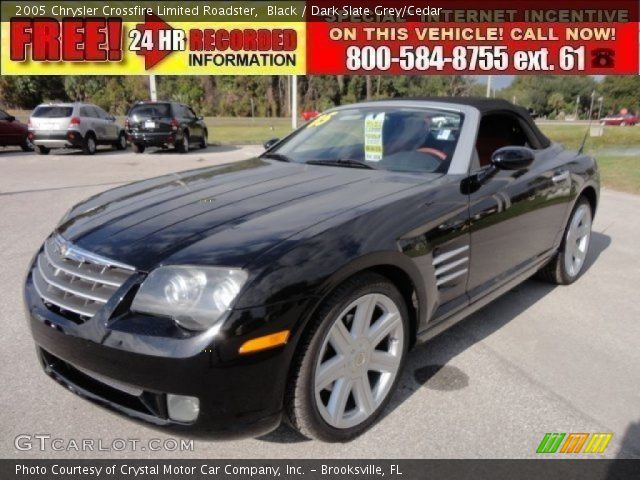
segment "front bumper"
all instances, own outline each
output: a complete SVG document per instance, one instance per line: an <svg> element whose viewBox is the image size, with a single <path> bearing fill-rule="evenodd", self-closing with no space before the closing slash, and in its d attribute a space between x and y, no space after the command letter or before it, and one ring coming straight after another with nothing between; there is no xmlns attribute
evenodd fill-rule
<svg viewBox="0 0 640 480"><path fill-rule="evenodd" d="M80 132L73 130L69 130L65 131L32 131L29 133L29 137L34 145L41 146L54 149L59 148L82 148L84 139Z"/></svg>
<svg viewBox="0 0 640 480"><path fill-rule="evenodd" d="M135 420L193 437L231 438L261 435L275 429L280 423L286 381L295 345L294 341L280 348L245 356L238 355L238 347L247 339L281 328L301 315L301 305L287 304L233 311L224 323L231 326L227 332L222 331L204 347L195 338L169 339L145 331L145 318L129 314L124 331L115 328L123 319L111 324L98 315L79 326L46 306L36 292L30 274L27 279L24 293L28 320L42 366L47 374L76 394ZM168 393L197 397L200 404L199 416L192 424L174 421L168 417L166 398ZM124 387L131 387L142 392L128 393ZM104 377L111 380L105 384Z"/></svg>

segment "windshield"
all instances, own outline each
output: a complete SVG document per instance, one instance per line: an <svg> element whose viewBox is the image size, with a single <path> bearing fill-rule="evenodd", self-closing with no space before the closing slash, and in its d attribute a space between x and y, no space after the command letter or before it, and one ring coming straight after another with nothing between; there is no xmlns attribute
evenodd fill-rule
<svg viewBox="0 0 640 480"><path fill-rule="evenodd" d="M73 108L66 106L40 106L32 113L32 117L39 118L66 118L71 116Z"/></svg>
<svg viewBox="0 0 640 480"><path fill-rule="evenodd" d="M169 104L156 103L158 104L145 104L134 106L131 110L129 114L130 117L139 118L154 118L171 117L170 108Z"/></svg>
<svg viewBox="0 0 640 480"><path fill-rule="evenodd" d="M322 114L267 153L280 155L294 162L334 162L341 165L361 162L373 168L395 171L414 172L446 173L456 148L463 120L463 114L434 109L408 108L374 108L369 107L341 110Z"/></svg>

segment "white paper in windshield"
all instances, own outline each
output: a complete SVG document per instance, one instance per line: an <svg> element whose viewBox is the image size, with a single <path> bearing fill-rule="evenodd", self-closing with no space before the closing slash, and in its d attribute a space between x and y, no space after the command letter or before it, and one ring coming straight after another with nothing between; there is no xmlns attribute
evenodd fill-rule
<svg viewBox="0 0 640 480"><path fill-rule="evenodd" d="M382 160L383 154L383 127L385 116L385 112L375 114L366 115L364 127L364 141L365 161L378 162Z"/></svg>

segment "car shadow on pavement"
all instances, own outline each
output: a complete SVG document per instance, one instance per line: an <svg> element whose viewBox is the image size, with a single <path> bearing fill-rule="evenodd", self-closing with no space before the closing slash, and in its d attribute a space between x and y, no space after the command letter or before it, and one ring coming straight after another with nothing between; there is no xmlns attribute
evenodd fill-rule
<svg viewBox="0 0 640 480"><path fill-rule="evenodd" d="M472 315L453 326L444 333L421 345L417 345L409 354L396 392L379 420L383 419L421 388L442 391L459 390L469 385L469 376L457 367L447 364L455 357L501 328L554 290L557 286L534 279L530 279L521 284ZM611 245L611 236L593 231L585 269L585 275L602 252ZM276 430L258 439L274 443L297 443L309 440L283 424Z"/></svg>
<svg viewBox="0 0 640 480"><path fill-rule="evenodd" d="M184 153L180 153L174 148L159 148L149 147L145 153L152 154L159 154L166 155L164 154L187 155L187 156L208 153L220 153L236 151L241 149L241 146L231 145L222 145L208 144L207 148L201 149L203 148L194 147L190 148L188 152Z"/></svg>
<svg viewBox="0 0 640 480"><path fill-rule="evenodd" d="M619 460L640 459L640 419L636 422L630 423L625 432L621 440L619 439L620 449L615 459L612 463L607 473L606 480L616 480L626 478L631 478L630 474L630 466L637 476L637 463L631 465L627 462Z"/></svg>

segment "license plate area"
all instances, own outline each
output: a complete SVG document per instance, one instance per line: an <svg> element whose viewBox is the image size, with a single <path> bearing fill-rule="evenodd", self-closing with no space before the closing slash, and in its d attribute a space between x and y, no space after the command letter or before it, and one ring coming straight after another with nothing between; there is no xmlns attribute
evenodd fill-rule
<svg viewBox="0 0 640 480"><path fill-rule="evenodd" d="M156 127L156 122L152 120L146 120L144 123L144 128L147 129L155 129Z"/></svg>

